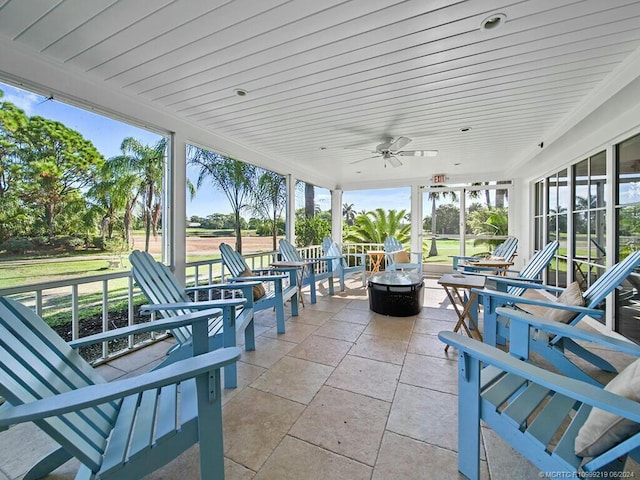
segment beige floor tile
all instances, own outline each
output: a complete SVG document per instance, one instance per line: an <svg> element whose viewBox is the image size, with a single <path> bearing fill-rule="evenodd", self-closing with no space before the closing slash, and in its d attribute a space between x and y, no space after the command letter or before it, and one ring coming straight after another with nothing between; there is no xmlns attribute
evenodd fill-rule
<svg viewBox="0 0 640 480"><path fill-rule="evenodd" d="M419 480L466 479L457 469L457 453L448 450L387 431L384 436L373 474L372 480ZM481 470L480 480L489 480L487 461L482 461L480 466Z"/></svg>
<svg viewBox="0 0 640 480"><path fill-rule="evenodd" d="M355 356L347 355L334 371L327 381L326 385L365 395L385 401L392 401L394 396L397 384L401 371L401 367L397 365L392 364Z"/></svg>
<svg viewBox="0 0 640 480"><path fill-rule="evenodd" d="M287 436L273 453L264 466L253 479L256 480L370 480L372 468L355 461L294 438Z"/></svg>
<svg viewBox="0 0 640 480"><path fill-rule="evenodd" d="M363 298L365 299L356 299L351 301L345 308L348 309L352 309L366 311L370 311L368 298Z"/></svg>
<svg viewBox="0 0 640 480"><path fill-rule="evenodd" d="M281 359L270 369L251 384L251 387L267 392L301 403L306 404L310 402L333 371L333 367L288 356Z"/></svg>
<svg viewBox="0 0 640 480"><path fill-rule="evenodd" d="M451 308L441 308L427 307L425 306L418 315L418 319L436 320L452 322L456 322L458 318L456 312Z"/></svg>
<svg viewBox="0 0 640 480"><path fill-rule="evenodd" d="M306 309L313 310L335 313L339 311L343 308L350 303L350 300L333 296L334 297L322 298L318 298L316 304L308 304ZM339 288L336 284L336 292Z"/></svg>
<svg viewBox="0 0 640 480"><path fill-rule="evenodd" d="M147 371L152 369L156 365L167 358L167 351L174 345L173 341L161 341L141 349L118 358L109 362L110 366L126 372L130 372L137 370Z"/></svg>
<svg viewBox="0 0 640 480"><path fill-rule="evenodd" d="M447 393L458 394L458 367L457 362L428 356L419 355L408 353L405 360L400 378L400 382Z"/></svg>
<svg viewBox="0 0 640 480"><path fill-rule="evenodd" d="M318 310L314 309L306 308L302 309L301 307L299 317L292 317L290 321L293 323L303 323L312 325L316 325L320 326L330 319L334 312Z"/></svg>
<svg viewBox="0 0 640 480"><path fill-rule="evenodd" d="M411 336L415 321L413 317L403 318L375 315L369 323L364 333L368 335L372 335L408 341Z"/></svg>
<svg viewBox="0 0 640 480"><path fill-rule="evenodd" d="M318 325L313 325L297 322L289 322L286 327L286 332L283 334L277 334L277 327L272 327L262 334L263 337L274 338L295 343L300 343L311 334L318 329Z"/></svg>
<svg viewBox="0 0 640 480"><path fill-rule="evenodd" d="M386 402L355 393L329 387L323 387L297 421L289 432L290 435L369 465L374 465L386 423L391 404Z"/></svg>
<svg viewBox="0 0 640 480"><path fill-rule="evenodd" d="M408 343L408 341L377 336L362 334L349 352L349 354L368 358L385 362L393 363L397 365L402 365Z"/></svg>
<svg viewBox="0 0 640 480"><path fill-rule="evenodd" d="M303 405L284 398L248 387L241 392L223 407L223 420L225 455L234 461L252 470L257 471L280 442L304 409Z"/></svg>
<svg viewBox="0 0 640 480"><path fill-rule="evenodd" d="M270 328L276 326L276 318L273 309L264 310L258 311L254 313L254 322L255 326L261 326ZM286 311L285 312L285 317L289 317Z"/></svg>
<svg viewBox="0 0 640 480"><path fill-rule="evenodd" d="M310 361L332 366L337 366L353 345L353 343L321 336L311 335L289 352L289 356L306 359Z"/></svg>
<svg viewBox="0 0 640 480"><path fill-rule="evenodd" d="M328 320L314 332L317 335L351 342L355 342L366 327L363 325L347 322Z"/></svg>
<svg viewBox="0 0 640 480"><path fill-rule="evenodd" d="M400 383L398 387L393 403L387 427L390 431L457 452L457 396L428 389Z"/></svg>
<svg viewBox="0 0 640 480"><path fill-rule="evenodd" d="M258 337L256 340L256 351L243 351L241 357L241 361L251 364L266 368L269 368L294 348L297 347L295 343L285 341L266 337Z"/></svg>
<svg viewBox="0 0 640 480"><path fill-rule="evenodd" d="M450 348L447 353L444 351L446 344L442 343L436 335L414 333L411 338L407 352L422 355L426 355L444 359L457 360L457 352L454 348Z"/></svg>
<svg viewBox="0 0 640 480"><path fill-rule="evenodd" d="M223 405L264 373L268 369L240 361L237 361L237 387L229 389L224 388L223 390L222 401ZM222 385L224 385L224 371L223 369L222 378Z"/></svg>
<svg viewBox="0 0 640 480"><path fill-rule="evenodd" d="M426 317L416 319L414 329L412 333L437 335L441 331L453 331L456 322L452 320L440 320Z"/></svg>
<svg viewBox="0 0 640 480"><path fill-rule="evenodd" d="M363 325L367 325L374 315L374 313L369 310L362 310L349 308L347 307L334 314L330 319L337 321L341 321L360 324Z"/></svg>
<svg viewBox="0 0 640 480"><path fill-rule="evenodd" d="M513 472L518 472L518 478L524 480L532 480L542 478L538 475L540 471L536 467L514 450L507 444L490 428L482 428L481 431L484 445L486 449L487 460L491 477L492 480L509 480L513 478Z"/></svg>

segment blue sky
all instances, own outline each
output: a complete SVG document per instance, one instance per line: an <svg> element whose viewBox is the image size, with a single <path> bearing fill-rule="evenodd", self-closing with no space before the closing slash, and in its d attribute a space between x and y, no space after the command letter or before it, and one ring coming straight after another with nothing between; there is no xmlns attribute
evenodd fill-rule
<svg viewBox="0 0 640 480"><path fill-rule="evenodd" d="M1 83L0 88L4 94L1 101L8 101L20 107L29 116L37 115L58 121L79 132L86 138L92 141L100 153L106 158L120 154L120 145L123 139L130 136L148 144L154 144L162 137L158 134L65 104L56 100L49 100L45 97ZM410 188L394 188L390 189L343 192L343 203L354 204L355 211L370 210L380 207L387 209L410 209ZM228 201L224 195L210 188L201 188L193 200L187 198L187 217L195 215L204 217L214 212L231 213ZM316 191L316 202L322 210L328 210L330 206L329 190L323 188ZM195 184L198 173L188 168L187 175ZM302 199L297 199L297 204L301 206Z"/></svg>

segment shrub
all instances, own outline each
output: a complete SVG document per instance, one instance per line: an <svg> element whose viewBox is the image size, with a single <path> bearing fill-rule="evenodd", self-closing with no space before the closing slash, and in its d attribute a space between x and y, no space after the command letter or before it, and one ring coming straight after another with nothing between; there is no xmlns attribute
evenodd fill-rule
<svg viewBox="0 0 640 480"><path fill-rule="evenodd" d="M66 236L62 237L57 237L53 239L52 244L55 247L60 247L64 248L68 252L73 252L78 248L84 246L85 243L83 239L75 237Z"/></svg>
<svg viewBox="0 0 640 480"><path fill-rule="evenodd" d="M16 237L14 238L10 238L3 242L1 248L5 250L10 253L19 254L23 254L30 250L34 249L34 243L31 239L23 237Z"/></svg>

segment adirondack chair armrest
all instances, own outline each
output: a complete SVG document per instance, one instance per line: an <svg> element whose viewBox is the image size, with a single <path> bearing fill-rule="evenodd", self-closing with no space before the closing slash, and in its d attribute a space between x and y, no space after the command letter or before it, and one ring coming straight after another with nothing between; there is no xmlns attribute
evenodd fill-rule
<svg viewBox="0 0 640 480"><path fill-rule="evenodd" d="M542 330L549 333L564 337L592 342L603 346L613 348L617 351L640 357L640 346L630 341L616 338L597 332L587 330L559 322L535 316L523 311L508 307L499 307L495 310L499 315L504 316L510 319L513 326L513 322L526 324L531 328Z"/></svg>
<svg viewBox="0 0 640 480"><path fill-rule="evenodd" d="M441 341L457 349L460 356L466 355L479 360L486 365L492 365L506 372L512 373L563 395L612 413L629 419L635 422L640 422L640 403L615 394L594 385L572 378L561 375L520 360L513 356L496 348L459 334L449 331L441 331L437 334Z"/></svg>
<svg viewBox="0 0 640 480"><path fill-rule="evenodd" d="M536 279L533 281L525 279L519 279L500 276L490 276L490 280L496 283L511 286L527 289L537 289L549 291L555 293L560 293L564 290L560 288L542 284Z"/></svg>
<svg viewBox="0 0 640 480"><path fill-rule="evenodd" d="M140 312L143 314L150 314L151 312L187 309L192 310L204 310L214 308L218 308L222 310L226 308L235 308L241 306L246 303L246 299L242 298L232 298L232 299L200 301L198 302L176 302L164 304L148 304L140 306Z"/></svg>
<svg viewBox="0 0 640 480"><path fill-rule="evenodd" d="M287 275L279 274L273 275L264 275L236 277L228 277L230 281L237 282L255 282L256 280L261 281L273 281L271 282L281 281L287 278Z"/></svg>
<svg viewBox="0 0 640 480"><path fill-rule="evenodd" d="M75 349L94 344L135 334L156 331L162 331L180 327L188 326L201 321L207 321L214 316L218 316L223 312L218 308L210 309L191 313L174 317L169 319L163 319L120 328L97 334L84 337L80 339L69 342L70 346Z"/></svg>
<svg viewBox="0 0 640 480"><path fill-rule="evenodd" d="M71 412L117 400L130 395L158 388L186 380L233 363L239 359L241 352L238 347L230 347L216 350L199 356L191 357L143 374L139 376L96 385L92 385L25 404L0 409L0 428L20 423L42 419Z"/></svg>
<svg viewBox="0 0 640 480"><path fill-rule="evenodd" d="M233 283L215 284L215 288L223 290L234 290L243 289L248 288L246 289L252 288L255 286L260 285L261 282L257 281L244 281L239 285L240 282ZM188 292L188 289L184 290ZM242 277L245 278L247 277Z"/></svg>
<svg viewBox="0 0 640 480"><path fill-rule="evenodd" d="M219 284L201 285L190 287L184 289L185 292L196 292L210 290L215 290L220 289L218 290L229 289L238 289L238 284L226 283L224 284ZM260 284L260 282L243 282L247 284L252 287Z"/></svg>
<svg viewBox="0 0 640 480"><path fill-rule="evenodd" d="M482 276L490 280L499 282L500 281L510 280L513 281L519 281L523 283L522 288L527 284L542 284L542 279L531 279L512 277L506 277L502 275L498 275L482 273L478 271L469 270L465 267L463 273L466 275L471 275ZM487 270L495 271L500 269L491 268L487 267ZM480 267L472 267L475 269L480 269ZM506 270L510 272L512 270Z"/></svg>

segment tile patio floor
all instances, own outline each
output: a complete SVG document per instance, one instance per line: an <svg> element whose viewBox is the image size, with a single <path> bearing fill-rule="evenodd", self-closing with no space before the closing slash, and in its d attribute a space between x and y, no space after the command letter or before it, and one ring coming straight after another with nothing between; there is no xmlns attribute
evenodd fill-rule
<svg viewBox="0 0 640 480"><path fill-rule="evenodd" d="M287 332L279 336L275 331L275 321L271 312L260 312L256 317L257 350L253 352L244 352L238 364L239 388L224 391L223 412L226 480L390 480L463 478L457 471L457 361L455 348L446 353L436 335L439 330L452 330L456 316L435 279L425 280L425 307L419 315L405 318L381 316L370 311L365 290L356 282L350 283L346 292L330 297L320 287L317 304L301 308L300 316L287 318ZM0 434L0 480L21 478L34 461L52 448L53 442L31 425L20 425ZM482 428L482 479L539 479L538 470L507 446L490 429ZM110 380L147 371L161 360L171 342L166 341L99 367L102 374ZM148 478L189 480L198 478L197 446ZM78 465L71 460L47 479L72 479ZM631 359L616 356L617 364L627 364Z"/></svg>

